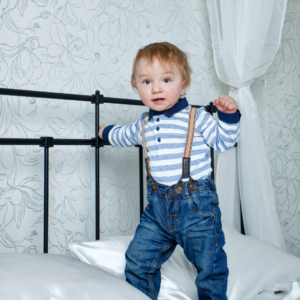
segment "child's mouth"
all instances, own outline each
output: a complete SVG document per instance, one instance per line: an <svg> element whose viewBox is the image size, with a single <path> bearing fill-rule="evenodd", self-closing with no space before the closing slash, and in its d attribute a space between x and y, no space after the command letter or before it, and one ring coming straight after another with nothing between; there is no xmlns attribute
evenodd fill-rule
<svg viewBox="0 0 300 300"><path fill-rule="evenodd" d="M157 99L153 99L152 101L157 104L161 103L166 99L164 98L155 98Z"/></svg>

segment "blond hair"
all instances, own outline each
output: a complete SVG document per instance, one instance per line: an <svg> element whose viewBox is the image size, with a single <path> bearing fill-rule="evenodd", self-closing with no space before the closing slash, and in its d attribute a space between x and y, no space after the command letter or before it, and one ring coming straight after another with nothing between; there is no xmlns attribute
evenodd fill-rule
<svg viewBox="0 0 300 300"><path fill-rule="evenodd" d="M133 63L131 79L131 84L133 88L135 88L135 84L136 66L140 59L145 59L149 64L153 63L157 58L166 70L168 66L172 68L175 63L182 76L185 83L185 87L189 87L191 80L191 75L192 71L189 65L188 60L187 54L174 45L170 43L166 42L161 42L159 43L153 43L146 46L138 51Z"/></svg>

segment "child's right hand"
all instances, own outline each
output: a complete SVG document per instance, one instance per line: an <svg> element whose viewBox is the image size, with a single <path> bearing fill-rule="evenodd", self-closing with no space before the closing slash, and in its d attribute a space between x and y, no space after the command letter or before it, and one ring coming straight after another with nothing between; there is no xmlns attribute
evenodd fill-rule
<svg viewBox="0 0 300 300"><path fill-rule="evenodd" d="M103 131L106 126L103 124L102 123L99 127L99 131L98 134L101 139L103 139L102 135Z"/></svg>
<svg viewBox="0 0 300 300"><path fill-rule="evenodd" d="M220 111L228 114L232 114L236 112L238 108L238 104L237 103L232 97L224 95L221 95L219 98L214 100L214 104L217 108Z"/></svg>

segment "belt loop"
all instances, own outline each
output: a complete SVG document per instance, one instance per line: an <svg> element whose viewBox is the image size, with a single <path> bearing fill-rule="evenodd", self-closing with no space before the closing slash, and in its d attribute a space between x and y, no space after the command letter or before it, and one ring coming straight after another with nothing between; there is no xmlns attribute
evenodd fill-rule
<svg viewBox="0 0 300 300"><path fill-rule="evenodd" d="M215 185L213 180L212 180L211 176L209 177L205 180L205 181L207 185L210 189L215 189Z"/></svg>
<svg viewBox="0 0 300 300"><path fill-rule="evenodd" d="M185 188L183 194L183 196L184 198L190 195L190 190L187 188Z"/></svg>

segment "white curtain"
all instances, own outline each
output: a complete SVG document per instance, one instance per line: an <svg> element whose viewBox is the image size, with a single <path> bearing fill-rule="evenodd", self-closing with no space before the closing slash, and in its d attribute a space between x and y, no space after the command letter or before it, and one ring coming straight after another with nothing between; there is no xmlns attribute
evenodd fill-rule
<svg viewBox="0 0 300 300"><path fill-rule="evenodd" d="M286 251L285 243L276 210L274 193L270 175L270 171L262 136L256 103L251 92L250 87L254 80L265 72L271 64L280 45L282 29L286 10L287 0L206 0L209 14L215 66L219 79L231 87L230 95L237 100L242 116L240 124L241 130L237 148L220 154L218 159L217 174L217 184L222 214L222 219L240 230L239 194L240 196L245 230L246 234L270 243Z"/></svg>

